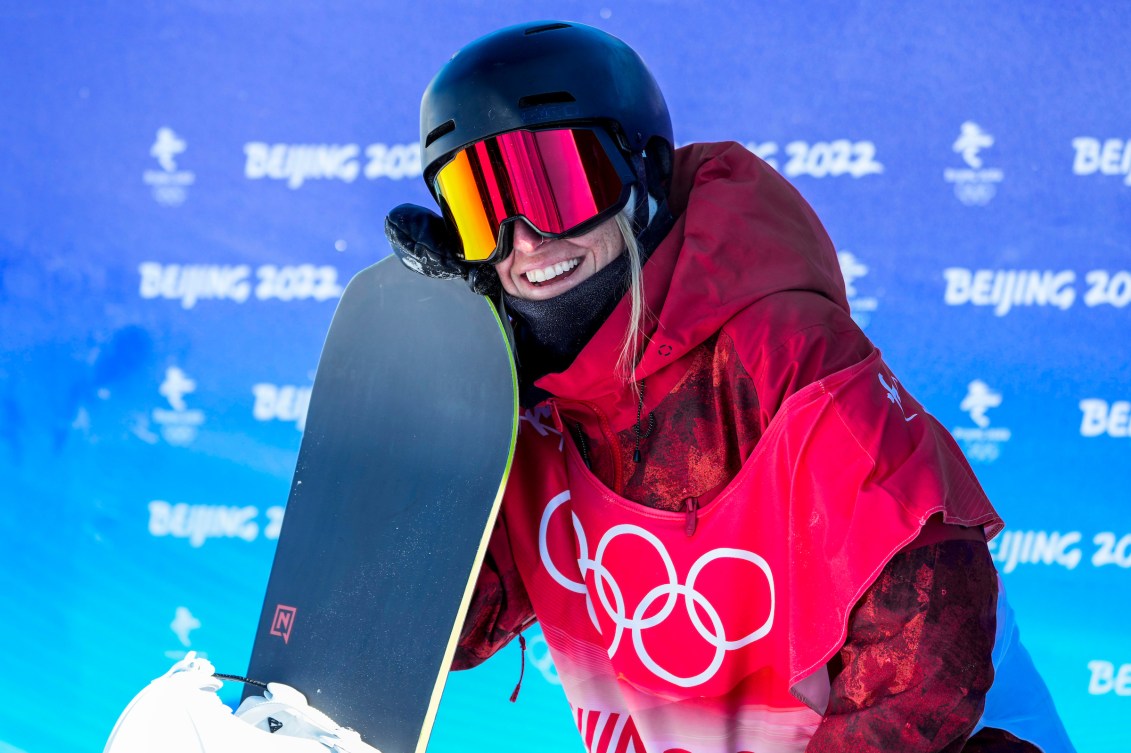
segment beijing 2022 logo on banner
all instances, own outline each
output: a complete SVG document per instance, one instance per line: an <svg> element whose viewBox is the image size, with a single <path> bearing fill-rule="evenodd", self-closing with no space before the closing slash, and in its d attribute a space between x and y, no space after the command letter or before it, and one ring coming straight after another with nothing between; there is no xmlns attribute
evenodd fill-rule
<svg viewBox="0 0 1131 753"><path fill-rule="evenodd" d="M970 461L992 462L1000 456L1002 446L1012 438L1010 428L991 426L991 420L987 413L990 409L998 407L1002 404L1003 397L1001 393L994 390L985 382L979 379L973 379L968 385L967 393L960 405L960 409L968 414L975 426L971 427L956 427L951 432L955 439L961 443L963 450Z"/></svg>
<svg viewBox="0 0 1131 753"><path fill-rule="evenodd" d="M178 367L172 366L166 369L165 376L157 391L168 401L169 408L154 408L151 413L152 419L160 428L161 435L170 445L181 446L189 445L196 437L199 428L205 421L204 413L198 409L189 408L184 397L196 391L196 382ZM149 430L147 420L134 426L134 434L150 444L156 443L157 437Z"/></svg>
<svg viewBox="0 0 1131 753"><path fill-rule="evenodd" d="M852 318L863 330L869 324L872 314L878 309L878 301L876 297L862 295L856 286L857 281L866 276L869 271L869 267L851 251L837 251L838 260L844 282Z"/></svg>
<svg viewBox="0 0 1131 753"><path fill-rule="evenodd" d="M195 182L195 173L177 168L177 157L188 149L186 141L178 136L174 130L166 126L158 129L154 143L150 148L149 153L158 163L160 170L148 169L143 174L143 182L151 186L154 198L158 203L167 206L178 206L186 200L187 188Z"/></svg>
<svg viewBox="0 0 1131 753"><path fill-rule="evenodd" d="M985 131L974 121L965 121L960 127L960 132L951 149L960 155L965 163L966 168L945 168L944 179L953 184L956 197L966 206L981 206L986 204L995 196L997 184L1004 180L1002 169L986 167L980 152L994 145L994 137Z"/></svg>

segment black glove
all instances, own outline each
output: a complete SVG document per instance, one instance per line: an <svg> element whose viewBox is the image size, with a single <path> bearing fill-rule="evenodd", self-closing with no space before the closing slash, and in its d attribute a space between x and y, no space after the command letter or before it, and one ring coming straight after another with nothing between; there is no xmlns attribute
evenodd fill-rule
<svg viewBox="0 0 1131 753"><path fill-rule="evenodd" d="M471 265L460 262L455 253L458 244L444 219L426 208L410 204L402 204L391 210L385 220L385 233L394 252L407 268L424 276L437 279L463 278L472 291L480 295L493 296L499 292L500 286L494 268L488 264Z"/></svg>

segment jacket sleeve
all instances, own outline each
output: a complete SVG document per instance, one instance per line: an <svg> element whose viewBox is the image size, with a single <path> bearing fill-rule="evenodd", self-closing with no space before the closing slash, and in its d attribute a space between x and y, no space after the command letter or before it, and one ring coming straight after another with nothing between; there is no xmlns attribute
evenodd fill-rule
<svg viewBox="0 0 1131 753"><path fill-rule="evenodd" d="M514 560L510 545L504 515L500 511L475 587L452 664L452 670L467 669L478 665L494 654L534 621L534 613Z"/></svg>
<svg viewBox="0 0 1131 753"><path fill-rule="evenodd" d="M892 559L853 610L843 648L829 665L831 684L829 706L807 749L811 753L900 751L906 753L956 753L961 752L981 715L993 675L991 656L994 641L997 588L994 566L984 541L948 540L902 551Z"/></svg>

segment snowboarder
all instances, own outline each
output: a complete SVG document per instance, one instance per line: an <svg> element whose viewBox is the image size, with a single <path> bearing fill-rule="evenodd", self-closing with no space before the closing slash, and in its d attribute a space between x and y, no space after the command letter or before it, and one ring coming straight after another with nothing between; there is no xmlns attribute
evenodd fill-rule
<svg viewBox="0 0 1131 753"><path fill-rule="evenodd" d="M792 751L1071 751L1043 684L1016 640L986 543L1003 525L950 436L902 386L851 317L834 248L814 212L788 182L738 143L692 144L676 150L666 101L646 65L630 47L604 32L575 23L544 22L507 27L468 44L445 64L424 93L420 114L424 178L442 213L404 204L389 212L385 232L404 265L430 278L464 277L473 290L494 298L514 329L523 419L511 477L457 654L456 669L477 665L538 620L542 628L588 751ZM1002 712L994 692L1023 677L1022 708Z"/></svg>

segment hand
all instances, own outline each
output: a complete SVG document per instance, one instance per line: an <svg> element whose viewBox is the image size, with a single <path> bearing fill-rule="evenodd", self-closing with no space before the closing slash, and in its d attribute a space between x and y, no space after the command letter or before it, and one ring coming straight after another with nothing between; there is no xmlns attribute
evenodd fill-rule
<svg viewBox="0 0 1131 753"><path fill-rule="evenodd" d="M444 219L428 209L413 204L402 204L390 211L385 220L385 233L394 252L407 268L424 276L437 279L463 278L472 291L480 295L491 296L496 295L500 288L497 276L492 266L487 264L473 265L459 261L455 250L458 244Z"/></svg>

